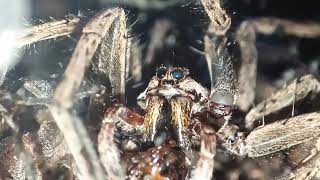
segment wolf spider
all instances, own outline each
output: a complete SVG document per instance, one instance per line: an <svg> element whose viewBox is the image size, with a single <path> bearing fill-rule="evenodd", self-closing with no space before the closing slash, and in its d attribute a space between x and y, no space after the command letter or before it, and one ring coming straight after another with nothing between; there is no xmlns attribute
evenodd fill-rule
<svg viewBox="0 0 320 180"><path fill-rule="evenodd" d="M115 103L104 112L97 143L98 156L86 129L78 116L73 112L74 100L83 82L87 66L92 65L92 71L98 78L102 85L84 95L90 97L89 109L100 107L107 107L108 92L115 96L119 94L119 102L124 102L126 76L133 72L134 56L129 54L135 49L130 49L130 41L127 30L125 13L122 8L112 8L102 11L96 15L83 27L80 39L67 67L63 78L55 90L53 97L46 97L50 104L37 101L29 102L5 93L1 96L2 103L1 114L6 126L12 127L14 136L3 138L1 144L1 177L6 178L20 179L48 177L53 169L64 167L63 171L67 171L69 178L90 179L184 179L211 179L213 175L216 151L216 147L237 156L255 158L272 154L287 149L316 142L310 149L310 154L304 158L288 173L276 178L291 179L311 179L319 169L318 145L320 113L315 112L296 116L253 128L261 118L303 100L311 95L318 96L320 89L320 81L311 75L302 76L249 111L245 119L245 128L239 127L232 122L231 114L236 104L244 113L248 111L254 99L255 92L257 51L255 47L255 33L271 34L280 27L287 34L313 38L319 36L319 25L315 23L305 24L270 18L262 18L244 22L237 31L236 38L240 46L242 63L239 72L239 93L237 93L236 82L231 58L225 49L225 37L232 20L221 7L219 1L210 1L202 0L201 2L210 20L207 34L204 39L205 54L211 79L212 87L210 91L192 79L186 69L179 67L171 67L160 66L146 89L138 98L138 103L145 112L143 116L119 103ZM39 41L73 33L80 27L81 18L71 17L66 20L52 22L33 27L23 32L16 42L16 46L19 47ZM38 131L29 133L21 132L15 124L16 114L24 106L36 107L35 119L41 124ZM25 88L37 96L36 85L30 87L26 84ZM91 62L100 44L98 61ZM251 133L242 132L243 128Z"/></svg>

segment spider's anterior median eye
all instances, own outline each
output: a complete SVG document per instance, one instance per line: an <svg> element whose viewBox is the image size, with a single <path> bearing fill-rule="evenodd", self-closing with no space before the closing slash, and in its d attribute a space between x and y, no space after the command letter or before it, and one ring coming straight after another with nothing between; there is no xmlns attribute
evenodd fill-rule
<svg viewBox="0 0 320 180"><path fill-rule="evenodd" d="M167 68L165 67L159 67L156 72L156 76L161 79L162 78L166 75L167 71Z"/></svg>
<svg viewBox="0 0 320 180"><path fill-rule="evenodd" d="M184 77L184 73L182 69L173 69L171 72L171 76L176 79L179 80L183 78Z"/></svg>

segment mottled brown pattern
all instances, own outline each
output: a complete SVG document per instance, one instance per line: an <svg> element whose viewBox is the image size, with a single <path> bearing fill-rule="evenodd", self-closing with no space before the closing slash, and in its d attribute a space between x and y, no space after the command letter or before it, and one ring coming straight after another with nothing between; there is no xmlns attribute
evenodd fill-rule
<svg viewBox="0 0 320 180"><path fill-rule="evenodd" d="M152 147L143 152L128 154L125 158L128 163L127 172L127 179L143 179L148 178L154 180L164 180L168 178L171 180L175 180L182 179L186 176L187 172L186 160L185 154L179 149L174 141L168 141L167 143L157 146Z"/></svg>
<svg viewBox="0 0 320 180"><path fill-rule="evenodd" d="M1 152L0 157L0 177L3 178L13 179L14 178L20 179L25 176L24 175L24 170L23 165L20 158L17 157L17 152L18 154L16 141L13 137L9 137L4 139L3 139L0 144L0 148Z"/></svg>

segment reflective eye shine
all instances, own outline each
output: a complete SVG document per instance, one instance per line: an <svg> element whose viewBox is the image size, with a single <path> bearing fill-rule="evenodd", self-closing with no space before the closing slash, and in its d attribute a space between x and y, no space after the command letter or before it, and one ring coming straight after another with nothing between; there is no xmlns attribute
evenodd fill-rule
<svg viewBox="0 0 320 180"><path fill-rule="evenodd" d="M183 78L184 77L184 73L183 70L179 69L173 69L171 72L171 76L176 79L179 80Z"/></svg>
<svg viewBox="0 0 320 180"><path fill-rule="evenodd" d="M168 68L163 67L159 67L161 68L158 68L156 73L157 77L161 79L166 75L167 69Z"/></svg>

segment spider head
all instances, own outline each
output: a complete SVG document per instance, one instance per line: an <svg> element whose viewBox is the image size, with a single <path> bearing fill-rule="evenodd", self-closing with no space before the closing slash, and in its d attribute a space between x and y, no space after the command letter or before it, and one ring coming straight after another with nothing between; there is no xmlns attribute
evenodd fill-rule
<svg viewBox="0 0 320 180"><path fill-rule="evenodd" d="M177 132L178 140L181 147L187 147L188 145L185 132L186 132L190 121L191 115L197 112L207 104L208 94L208 90L190 77L188 69L179 67L168 67L161 65L163 66L158 67L154 76L149 83L145 91L140 94L137 99L140 107L146 111L144 122L145 131L144 136L147 141L153 141L159 126L168 126L165 120L161 120L164 116L163 112L171 112L171 124ZM169 107L171 111L166 111Z"/></svg>
<svg viewBox="0 0 320 180"><path fill-rule="evenodd" d="M208 93L207 89L190 77L189 76L189 70L185 68L181 67L167 67L163 65L157 68L155 74L149 83L145 91L140 94L137 99L139 106L145 109L146 107L145 101L147 100L148 96L160 96L167 100L167 102L170 102L172 98L177 96L188 97L193 101L202 103L207 102L208 97Z"/></svg>
<svg viewBox="0 0 320 180"><path fill-rule="evenodd" d="M173 96L186 96L193 95L190 91L194 92L194 88L189 86L190 85L186 85L191 79L189 76L189 70L185 68L179 67L167 67L163 65L162 65L156 69L156 72L149 84L147 88L138 98L138 100L140 100L147 99L147 95L154 96L160 96L167 100L169 103Z"/></svg>
<svg viewBox="0 0 320 180"><path fill-rule="evenodd" d="M188 77L189 73L188 69L179 67L168 67L161 65L161 66L157 68L155 78L159 83L159 86L163 88L169 88L177 86L177 85Z"/></svg>

